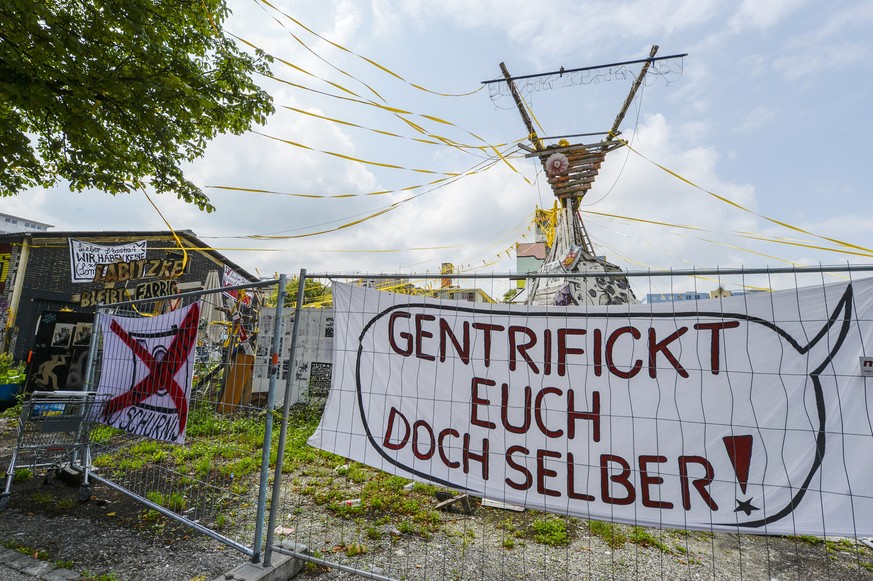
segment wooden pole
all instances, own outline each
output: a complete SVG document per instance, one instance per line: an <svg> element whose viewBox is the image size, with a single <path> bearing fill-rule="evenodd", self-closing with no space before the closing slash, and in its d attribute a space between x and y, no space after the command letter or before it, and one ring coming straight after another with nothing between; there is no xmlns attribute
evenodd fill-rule
<svg viewBox="0 0 873 581"><path fill-rule="evenodd" d="M651 60L646 60L638 76L635 80L628 95L621 108L605 141L610 142L616 134L623 119L637 91L651 64ZM659 49L659 45L653 45L650 50L649 59L653 58Z"/></svg>
<svg viewBox="0 0 873 581"><path fill-rule="evenodd" d="M499 65L509 87L512 96L516 104L523 121L529 133L529 138L534 147L538 151L542 149L540 142L523 102L517 91L515 84L504 63L502 61Z"/></svg>

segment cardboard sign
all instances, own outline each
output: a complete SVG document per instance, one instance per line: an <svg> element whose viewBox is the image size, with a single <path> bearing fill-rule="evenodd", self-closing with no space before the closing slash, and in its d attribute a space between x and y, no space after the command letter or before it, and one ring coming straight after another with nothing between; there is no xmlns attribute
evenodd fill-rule
<svg viewBox="0 0 873 581"><path fill-rule="evenodd" d="M873 497L865 492L873 476L873 437L864 380L857 364L865 346L873 345L873 282L867 281L685 304L574 308L519 307L425 300L339 284L334 286L335 322L333 383L323 418L310 444L388 471L500 501L542 510L643 525L780 534L873 535Z"/></svg>

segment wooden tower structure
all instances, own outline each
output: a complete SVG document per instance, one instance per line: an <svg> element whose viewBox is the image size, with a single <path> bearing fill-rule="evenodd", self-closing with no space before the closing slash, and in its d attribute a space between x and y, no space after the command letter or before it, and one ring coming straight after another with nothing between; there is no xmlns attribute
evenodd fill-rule
<svg viewBox="0 0 873 581"><path fill-rule="evenodd" d="M580 202L592 187L607 154L623 146L624 142L616 139L622 121L655 57L658 49L656 45L651 48L648 59L640 60L643 64L610 130L604 134L584 134L580 136L606 135L601 141L592 143L570 143L563 139L556 145L545 145L544 140L538 136L514 82L503 62L500 66L503 76L529 134L531 147L520 146L529 158L538 158L544 170L553 193L559 202L556 230L554 240L547 250L545 262L540 272L566 274L566 277L546 278L532 278L527 281L527 303L538 305L600 305L638 303L625 276L602 276L607 272L621 272L619 267L596 255L580 214Z"/></svg>

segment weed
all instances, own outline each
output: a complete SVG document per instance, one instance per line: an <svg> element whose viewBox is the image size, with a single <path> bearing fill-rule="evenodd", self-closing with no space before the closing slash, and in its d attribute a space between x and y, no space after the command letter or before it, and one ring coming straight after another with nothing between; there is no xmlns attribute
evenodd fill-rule
<svg viewBox="0 0 873 581"><path fill-rule="evenodd" d="M592 520L588 522L589 530L592 534L599 537L605 541L607 545L614 549L620 548L626 543L628 539L618 524Z"/></svg>
<svg viewBox="0 0 873 581"><path fill-rule="evenodd" d="M812 546L816 546L824 543L824 540L818 537L811 535L800 535L793 538L796 540L808 544Z"/></svg>
<svg viewBox="0 0 873 581"><path fill-rule="evenodd" d="M187 506L187 502L184 496L180 493L175 493L166 494L155 491L146 492L146 498L152 502L158 505L178 513L184 510Z"/></svg>
<svg viewBox="0 0 873 581"><path fill-rule="evenodd" d="M515 541L514 537L510 535L506 535L503 540L502 542L502 546L506 549L513 549L515 546Z"/></svg>
<svg viewBox="0 0 873 581"><path fill-rule="evenodd" d="M548 516L534 521L530 526L531 534L531 538L537 542L550 546L566 546L570 541L566 520L556 517Z"/></svg>
<svg viewBox="0 0 873 581"><path fill-rule="evenodd" d="M381 539L382 535L381 529L376 526L371 526L366 529L366 537L372 540L376 540Z"/></svg>
<svg viewBox="0 0 873 581"><path fill-rule="evenodd" d="M13 477L13 482L16 483L25 481L30 479L34 477L34 474L32 470L25 468L20 468L15 470Z"/></svg>
<svg viewBox="0 0 873 581"><path fill-rule="evenodd" d="M86 578L90 581L123 581L113 573L104 574L98 575L92 573L86 570L82 572L82 576Z"/></svg>
<svg viewBox="0 0 873 581"><path fill-rule="evenodd" d="M49 493L45 492L38 491L31 494L31 499L36 502L43 505L54 505L56 501L55 497Z"/></svg>
<svg viewBox="0 0 873 581"><path fill-rule="evenodd" d="M48 558L47 554L44 550L36 549L23 545L21 545L14 541L4 541L3 544L6 548L17 551L22 554L30 556L34 558L44 560Z"/></svg>
<svg viewBox="0 0 873 581"><path fill-rule="evenodd" d="M665 553L672 553L671 547L665 543L659 538L643 527L636 526L631 529L629 536L630 541L638 545L657 548L658 549Z"/></svg>
<svg viewBox="0 0 873 581"><path fill-rule="evenodd" d="M345 552L346 556L351 557L367 553L368 550L366 546L356 543L350 543L346 548Z"/></svg>
<svg viewBox="0 0 873 581"><path fill-rule="evenodd" d="M56 504L59 509L64 510L68 510L72 508L76 503L73 498L62 498L57 500Z"/></svg>

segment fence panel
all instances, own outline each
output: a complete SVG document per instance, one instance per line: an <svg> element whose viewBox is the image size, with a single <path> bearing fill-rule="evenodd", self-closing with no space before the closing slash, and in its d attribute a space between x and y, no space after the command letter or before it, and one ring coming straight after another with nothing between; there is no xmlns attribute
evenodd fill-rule
<svg viewBox="0 0 873 581"><path fill-rule="evenodd" d="M256 354L260 310L283 295L281 281L267 281L246 286L187 293L156 302L134 301L100 307L93 345L100 345L91 367L90 388L110 393L108 402L98 411L99 419L110 424L94 423L91 430L93 478L135 498L150 508L144 518L159 518L161 514L177 519L256 559L261 549L267 476L263 450L269 450L272 433L272 414L267 411L269 380L273 348ZM185 404L186 377L191 377L189 401ZM169 314L157 315L167 310L168 303L175 307ZM272 337L276 329L264 333Z"/></svg>
<svg viewBox="0 0 873 581"><path fill-rule="evenodd" d="M455 277L447 286L477 303L431 298L445 286L428 290L427 276L372 276L332 285L332 386L327 401L303 396L287 403L282 458L276 472L266 562L273 551L297 555L310 563L306 574L321 578L456 579L492 578L567 579L855 579L873 577L873 556L866 537L873 535L873 496L869 491L873 430L864 369L873 335L873 285L861 266L842 268L598 274L627 277L641 305L539 307L488 302L488 297L509 297L514 281L499 277ZM389 285L409 296L361 290ZM352 277L317 275L325 285Z"/></svg>

